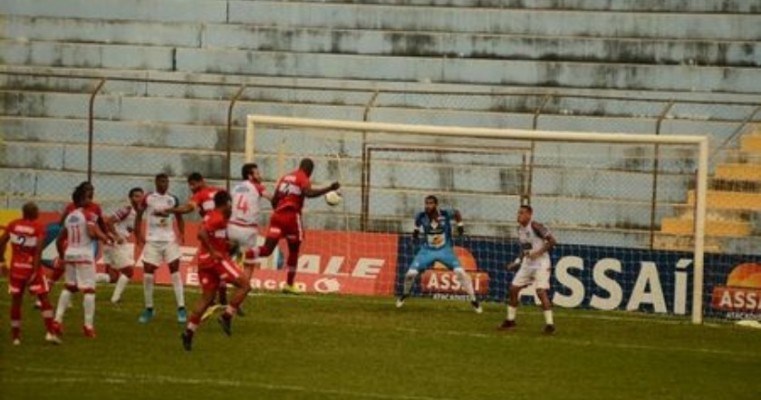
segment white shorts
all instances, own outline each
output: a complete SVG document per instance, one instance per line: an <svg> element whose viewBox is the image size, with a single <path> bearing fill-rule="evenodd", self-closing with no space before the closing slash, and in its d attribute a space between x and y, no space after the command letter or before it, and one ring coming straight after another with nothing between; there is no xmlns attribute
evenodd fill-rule
<svg viewBox="0 0 761 400"><path fill-rule="evenodd" d="M170 263L181 258L181 251L178 244L175 242L146 242L143 251L143 262L149 264L159 267L162 262Z"/></svg>
<svg viewBox="0 0 761 400"><path fill-rule="evenodd" d="M65 284L71 286L76 286L79 290L91 289L95 289L95 284L96 270L94 262L88 263L66 263L65 270Z"/></svg>
<svg viewBox="0 0 761 400"><path fill-rule="evenodd" d="M533 284L536 289L550 289L550 281L551 269L549 265L538 267L530 267L523 265L516 273L512 281L512 286L524 287Z"/></svg>
<svg viewBox="0 0 761 400"><path fill-rule="evenodd" d="M245 250L251 249L257 246L258 227L254 226L246 227L232 224L228 224L228 237L230 241L238 246L240 254L245 254ZM253 263L256 259L244 259L243 263Z"/></svg>
<svg viewBox="0 0 761 400"><path fill-rule="evenodd" d="M132 266L134 265L134 246L130 243L122 243L124 244L107 245L103 247L103 262L113 269L117 270Z"/></svg>

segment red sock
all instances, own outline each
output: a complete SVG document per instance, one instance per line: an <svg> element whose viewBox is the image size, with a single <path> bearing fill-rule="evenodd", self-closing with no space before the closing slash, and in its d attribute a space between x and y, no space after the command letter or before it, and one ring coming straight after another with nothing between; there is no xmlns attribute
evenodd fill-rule
<svg viewBox="0 0 761 400"><path fill-rule="evenodd" d="M287 266L287 283L289 286L293 286L295 280L296 272L296 267L294 266Z"/></svg>
<svg viewBox="0 0 761 400"><path fill-rule="evenodd" d="M10 316L11 330L12 338L16 339L20 338L21 316L21 310L20 301L16 304L11 304Z"/></svg>
<svg viewBox="0 0 761 400"><path fill-rule="evenodd" d="M61 267L59 268L54 268L51 277L51 281L54 282L58 282L65 272L65 268Z"/></svg>
<svg viewBox="0 0 761 400"><path fill-rule="evenodd" d="M189 318L188 321L186 328L186 332L190 335L192 336L192 335L201 323L201 315L197 315L194 313L192 313Z"/></svg>
<svg viewBox="0 0 761 400"><path fill-rule="evenodd" d="M47 296L38 296L39 301L41 306L40 309L43 319L46 330L49 333L54 333L53 314L52 306L49 301Z"/></svg>

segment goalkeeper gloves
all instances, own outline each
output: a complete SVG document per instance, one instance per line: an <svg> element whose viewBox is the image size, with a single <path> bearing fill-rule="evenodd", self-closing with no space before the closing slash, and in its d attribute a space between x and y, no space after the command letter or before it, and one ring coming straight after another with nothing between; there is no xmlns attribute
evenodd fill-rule
<svg viewBox="0 0 761 400"><path fill-rule="evenodd" d="M464 226L462 222L458 222L456 226L456 229L458 236L463 236L464 234Z"/></svg>

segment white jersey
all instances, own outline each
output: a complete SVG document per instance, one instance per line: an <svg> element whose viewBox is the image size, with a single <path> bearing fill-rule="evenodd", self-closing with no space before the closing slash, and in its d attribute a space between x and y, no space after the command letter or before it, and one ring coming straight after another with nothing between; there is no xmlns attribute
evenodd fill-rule
<svg viewBox="0 0 761 400"><path fill-rule="evenodd" d="M255 226L258 224L259 212L260 212L259 201L265 193L265 189L262 185L253 183L249 181L243 181L235 186L232 191L232 211L229 223L234 225L249 226Z"/></svg>
<svg viewBox="0 0 761 400"><path fill-rule="evenodd" d="M552 236L551 232L543 225L533 221L531 221L525 226L518 225L518 236L522 252L535 252L541 249L544 245L547 239ZM530 267L550 267L550 257L548 252L545 252L534 260L529 260L528 258L524 258L523 264Z"/></svg>
<svg viewBox="0 0 761 400"><path fill-rule="evenodd" d="M114 211L111 215L115 221L114 226L116 233L122 238L126 239L133 232L136 216L136 212L132 205L127 205Z"/></svg>
<svg viewBox="0 0 761 400"><path fill-rule="evenodd" d="M74 262L81 261L91 261L93 258L93 250L92 245L95 239L89 235L88 226L96 226L98 216L89 212L82 208L78 208L66 215L64 219L64 225L67 235L67 244L64 256L65 260Z"/></svg>
<svg viewBox="0 0 761 400"><path fill-rule="evenodd" d="M143 213L146 220L146 241L155 242L172 242L176 241L176 236L174 228L174 222L175 218L174 214L163 216L154 215L155 212L164 210L178 206L179 202L177 197L167 192L163 194L152 192L144 197L142 205Z"/></svg>

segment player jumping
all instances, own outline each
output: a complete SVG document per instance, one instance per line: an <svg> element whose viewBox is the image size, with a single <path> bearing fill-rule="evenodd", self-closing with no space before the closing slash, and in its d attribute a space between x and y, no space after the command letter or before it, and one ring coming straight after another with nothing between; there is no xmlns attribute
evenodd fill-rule
<svg viewBox="0 0 761 400"><path fill-rule="evenodd" d="M129 199L129 204L114 211L111 215L107 215L104 219L109 229L113 234L116 242L112 245L104 246L103 251L103 255L107 268L118 272L118 277L114 291L111 298L111 303L119 303L122 294L134 273L134 248L126 242L134 228L137 209L142 202L144 195L144 191L140 188L131 188L128 195Z"/></svg>

